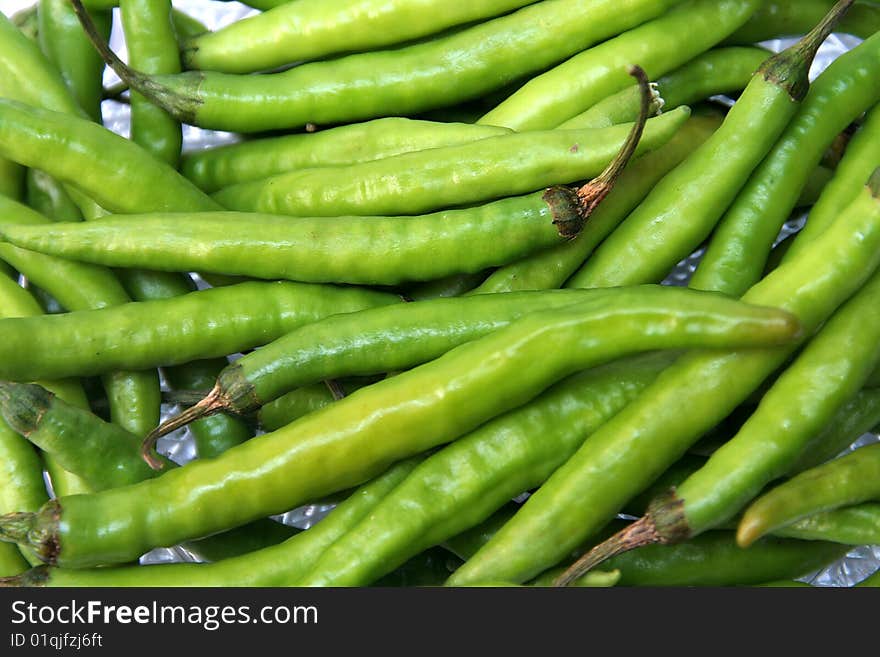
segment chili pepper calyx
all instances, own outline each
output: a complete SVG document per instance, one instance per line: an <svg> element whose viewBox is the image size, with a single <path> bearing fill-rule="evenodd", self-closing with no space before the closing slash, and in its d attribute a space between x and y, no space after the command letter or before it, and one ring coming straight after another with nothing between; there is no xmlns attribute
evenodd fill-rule
<svg viewBox="0 0 880 657"><path fill-rule="evenodd" d="M196 110L203 102L197 98L183 95L136 71L121 61L100 36L90 16L80 0L71 0L75 12L89 40L105 62L121 79L131 89L140 93L169 113L180 122L190 124L195 123ZM201 73L189 72L180 75L202 79Z"/></svg>
<svg viewBox="0 0 880 657"><path fill-rule="evenodd" d="M10 427L22 436L27 437L38 428L44 415L51 405L54 394L39 385L1 381L0 386L0 414Z"/></svg>
<svg viewBox="0 0 880 657"><path fill-rule="evenodd" d="M796 102L802 101L806 95L809 88L808 71L818 49L855 0L839 0L816 26L794 45L768 59L759 70L767 81L786 89L792 99Z"/></svg>

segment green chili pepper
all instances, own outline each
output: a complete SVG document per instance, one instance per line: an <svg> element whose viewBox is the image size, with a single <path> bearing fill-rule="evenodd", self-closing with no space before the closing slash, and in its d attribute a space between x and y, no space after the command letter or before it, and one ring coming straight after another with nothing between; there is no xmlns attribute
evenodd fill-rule
<svg viewBox="0 0 880 657"><path fill-rule="evenodd" d="M100 491L141 481L156 474L140 457L140 438L114 424L105 422L88 411L68 404L38 385L7 382L0 382L0 412L9 426L44 452L53 456L60 466L83 479L92 490Z"/></svg>
<svg viewBox="0 0 880 657"><path fill-rule="evenodd" d="M0 99L0 151L8 158L26 165L41 168L60 180L74 184L87 192L100 205L110 211L124 212L141 211L201 211L219 209L214 202L169 166L160 162L134 143L94 123L69 115L29 106L6 99ZM138 185L132 185L131 180L138 180Z"/></svg>
<svg viewBox="0 0 880 657"><path fill-rule="evenodd" d="M875 545L880 541L880 503L864 503L861 504L814 514L773 531L773 535L809 540L826 540L854 546Z"/></svg>
<svg viewBox="0 0 880 657"><path fill-rule="evenodd" d="M689 0L656 18L574 56L547 72L533 78L502 103L479 119L479 123L507 127L518 131L551 129L572 118L601 100L629 86L630 82L626 74L626 66L632 62L640 62L652 80L674 69L713 46L743 24L760 4L760 0Z"/></svg>
<svg viewBox="0 0 880 657"><path fill-rule="evenodd" d="M436 360L364 388L321 411L306 416L279 431L259 436L212 460L200 460L141 483L88 496L74 496L48 503L39 514L14 514L3 518L0 532L9 540L34 541L46 562L76 567L127 560L156 545L167 545L239 525L365 481L395 461L451 441L497 415L525 403L553 383L577 371L639 351L692 346L753 345L791 342L801 327L787 312L747 306L723 296L662 286L617 289L617 295L530 314L483 338L459 346ZM544 345L551 339L556 348L548 352ZM236 504L219 503L232 496ZM493 395L476 394L491 388Z"/></svg>
<svg viewBox="0 0 880 657"><path fill-rule="evenodd" d="M538 486L571 455L589 434L633 399L674 358L664 353L615 363L578 374L556 385L529 403L492 420L426 459L373 510L368 517L328 548L298 585L305 586L367 586L426 548L443 542L483 521L514 496Z"/></svg>
<svg viewBox="0 0 880 657"><path fill-rule="evenodd" d="M0 248L0 258L11 264L35 283L48 292L65 308L72 311L98 309L130 302L130 298L114 275L105 268L67 261L2 244ZM146 435L159 420L160 402L159 380L156 371L133 371L123 369L104 373L103 382L110 406L112 421L140 436ZM11 200L0 197L0 224L11 222L28 225L37 225L49 223L45 217Z"/></svg>
<svg viewBox="0 0 880 657"><path fill-rule="evenodd" d="M313 383L345 376L362 376L407 369L435 359L456 346L488 334L533 311L569 305L601 296L608 290L526 292L445 299L391 305L330 317L301 327L262 348L240 358L221 372L210 393L186 412L165 422L150 437L157 438L197 418L220 412L249 414L295 388Z"/></svg>
<svg viewBox="0 0 880 657"><path fill-rule="evenodd" d="M398 117L387 117L366 122L340 126L312 133L286 135L254 140L191 152L184 155L181 162L181 172L204 191L210 192L239 183L257 180L299 169L329 166L339 166L381 159L404 153L461 144L507 133L508 129L459 123L443 123L432 121L422 121Z"/></svg>
<svg viewBox="0 0 880 657"><path fill-rule="evenodd" d="M638 398L600 428L526 503L518 515L489 543L451 577L454 584L490 580L524 581L563 559L567 553L602 527L633 497L683 455L706 432L723 419L784 362L794 350L790 347L750 352L699 352L685 355L663 373ZM767 276L744 296L743 300L776 305L797 314L807 335L811 334L850 294L860 287L880 262L880 205L867 187L857 204L797 258ZM684 404L689 412L681 413Z"/></svg>
<svg viewBox="0 0 880 657"><path fill-rule="evenodd" d="M68 376L85 376L121 369L135 370L178 364L240 352L272 341L299 326L332 314L399 302L396 295L362 289L281 282L248 282L230 286L197 291L184 296L43 317L0 320L7 367L0 368L0 377L21 381ZM119 334L127 336L124 342L118 339ZM32 349L35 344L43 346L38 350Z"/></svg>
<svg viewBox="0 0 880 657"><path fill-rule="evenodd" d="M233 185L213 195L214 199L228 209L305 216L416 214L441 208L527 193L552 185L566 184L588 179L600 173L622 148L633 128L633 123L604 128L575 131L545 131L530 133L511 133L467 143L402 154L388 158L339 167L324 167L281 174L264 180ZM683 107L647 121L636 153L654 150L669 141L690 114L689 108Z"/></svg>
<svg viewBox="0 0 880 657"><path fill-rule="evenodd" d="M698 56L674 71L656 79L654 85L666 108L673 108L683 105L692 105L714 95L742 91L758 69L771 54L762 48L729 47L710 50ZM638 90L631 86L598 102L589 109L559 125L559 129L597 128L634 120L639 108Z"/></svg>
<svg viewBox="0 0 880 657"><path fill-rule="evenodd" d="M877 501L880 496L880 445L871 445L860 448L849 454L803 472L758 497L746 509L737 527L737 543L745 548L769 532L802 518L821 512L870 501Z"/></svg>
<svg viewBox="0 0 880 657"><path fill-rule="evenodd" d="M638 207L596 250L582 268L565 284L569 287L593 287L658 282L682 259L692 252L711 232L715 224L795 114L808 89L808 69L817 49L851 1L844 0L835 5L835 9L800 42L766 61L752 79L719 128L708 141L664 178Z"/></svg>
<svg viewBox="0 0 880 657"><path fill-rule="evenodd" d="M880 32L861 44L837 58L812 84L799 110L772 149L752 174L722 218L715 230L708 248L690 282L691 287L721 291L738 297L761 277L772 245L782 226L795 206L801 190L835 137L866 110L880 100Z"/></svg>
<svg viewBox="0 0 880 657"><path fill-rule="evenodd" d="M576 270L603 239L640 203L659 180L707 140L720 123L719 114L691 117L669 142L656 151L642 156L628 165L609 194L594 210L578 235L568 242L545 249L523 259L498 268L470 293L479 294L534 289L546 289L560 287L571 274Z"/></svg>
<svg viewBox="0 0 880 657"><path fill-rule="evenodd" d="M185 563L72 570L42 567L33 569L19 577L0 579L0 586L51 586L58 587L81 586L107 587L200 586L289 586L319 558L323 551L363 517L414 468L420 459L414 458L396 464L368 483L361 486L317 524L280 544L210 564Z"/></svg>
<svg viewBox="0 0 880 657"><path fill-rule="evenodd" d="M867 178L880 162L877 156L876 145L880 139L880 105L869 112L863 124L849 142L843 157L837 165L833 179L829 182L809 214L807 223L794 241L783 259L783 263L793 257L812 240L833 223L842 209L858 195L861 189L860 181Z"/></svg>
<svg viewBox="0 0 880 657"><path fill-rule="evenodd" d="M59 70L76 101L91 119L97 122L101 121L102 76L104 65L102 58L91 45L79 22L75 13L68 0L38 0L38 36L40 44L47 57ZM108 11L91 12L101 38L105 40L110 36L111 16Z"/></svg>
<svg viewBox="0 0 880 657"><path fill-rule="evenodd" d="M52 177L38 169L28 168L26 172L26 197L27 205L42 215L54 221L80 221L84 218L79 208L60 184Z"/></svg>
<svg viewBox="0 0 880 657"><path fill-rule="evenodd" d="M561 581L567 581L610 555L644 544L680 542L730 520L770 482L789 471L804 449L840 407L857 392L880 359L880 335L870 331L876 310L880 305L880 273L875 275L835 313L764 395L757 409L734 437L714 452L705 465L680 485L655 498L641 520L596 548L575 565ZM880 216L880 204L870 195L865 196L876 205L875 216ZM879 170L873 185L880 185Z"/></svg>
<svg viewBox="0 0 880 657"><path fill-rule="evenodd" d="M161 74L178 73L181 69L177 38L172 24L170 0L121 0L120 7L130 65L148 74ZM180 156L182 137L180 124L162 110L136 92L130 96L131 116L131 139L161 160L176 168ZM68 0L57 0L69 5Z"/></svg>
<svg viewBox="0 0 880 657"><path fill-rule="evenodd" d="M97 34L92 41L102 49L105 59L132 88L144 93L182 122L202 127L241 132L341 123L383 116L408 115L473 98L552 65L600 41L662 14L679 0L550 0L528 6L508 15L474 25L439 38L401 48L352 55L328 61L309 63L278 73L256 76L201 72L146 77L129 69L115 58ZM78 0L73 1L84 23L87 16Z"/></svg>
<svg viewBox="0 0 880 657"><path fill-rule="evenodd" d="M797 37L807 32L834 5L834 0L767 0L742 27L725 40L726 44L743 45L787 37ZM850 34L866 39L880 30L880 9L875 2L856 1L834 30L843 33Z"/></svg>
<svg viewBox="0 0 880 657"><path fill-rule="evenodd" d="M286 3L263 13L237 21L215 32L204 34L185 43L181 53L186 67L232 73L248 73L292 63L325 58L331 55L348 52L368 51L438 33L450 27L493 17L520 8L534 0L399 0L392 2L381 0L302 0L295 3Z"/></svg>
<svg viewBox="0 0 880 657"><path fill-rule="evenodd" d="M326 383L319 383L298 388L261 407L257 414L259 426L266 431L274 431L309 413L316 411L338 400L331 391ZM368 379L346 379L342 387L346 395L376 380Z"/></svg>

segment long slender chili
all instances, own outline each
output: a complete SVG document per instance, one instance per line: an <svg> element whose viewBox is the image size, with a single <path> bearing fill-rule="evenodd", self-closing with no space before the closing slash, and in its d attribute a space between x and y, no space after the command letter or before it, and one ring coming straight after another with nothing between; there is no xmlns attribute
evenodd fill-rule
<svg viewBox="0 0 880 657"><path fill-rule="evenodd" d="M633 213L608 237L579 271L566 284L570 287L593 287L661 281L679 261L691 253L707 237L730 203L794 116L809 87L809 68L817 50L853 0L840 0L832 11L807 35L796 44L767 60L752 79L715 134L699 149L663 179Z"/></svg>
<svg viewBox="0 0 880 657"><path fill-rule="evenodd" d="M567 552L601 528L635 495L684 454L706 432L726 417L792 354L793 348L755 351L701 352L683 355L636 399L589 438L574 456L554 473L492 541L452 576L453 584L492 579L524 581L563 559ZM880 205L866 188L860 208L846 215L792 262L775 270L750 290L743 299L777 305L797 314L809 336L845 299L863 284L880 262ZM685 403L689 412L680 412Z"/></svg>
<svg viewBox="0 0 880 657"><path fill-rule="evenodd" d="M760 492L765 485L791 468L802 451L835 411L857 392L880 358L880 329L861 339L864 327L880 323L871 321L880 306L880 273L875 275L834 314L763 397L758 408L735 436L716 451L705 465L676 488L656 497L640 520L592 550L568 570L557 582L564 585L612 555L644 544L680 542L727 521ZM879 168L864 192L840 218L880 218L880 172ZM743 298L753 298L751 291Z"/></svg>

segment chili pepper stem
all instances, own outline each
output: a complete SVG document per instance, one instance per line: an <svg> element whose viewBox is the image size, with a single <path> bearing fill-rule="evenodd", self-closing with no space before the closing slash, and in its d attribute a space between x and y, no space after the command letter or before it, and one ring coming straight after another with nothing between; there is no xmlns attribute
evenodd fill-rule
<svg viewBox="0 0 880 657"><path fill-rule="evenodd" d="M646 73L639 65L631 65L627 72L636 79L640 90L640 105L639 116L617 156L612 161L601 174L579 188L576 193L580 216L586 221L603 199L609 194L618 178L634 153L640 139L649 114L658 112L662 106L662 101L656 91L649 81Z"/></svg>
<svg viewBox="0 0 880 657"><path fill-rule="evenodd" d="M195 109L201 103L198 99L186 97L161 84L133 69L123 62L110 48L99 34L88 12L80 0L71 0L75 12L87 36L106 64L111 67L126 85L144 96L165 110L177 120L183 123L194 123Z"/></svg>
<svg viewBox="0 0 880 657"><path fill-rule="evenodd" d="M144 438L141 448L141 452L144 459L155 471L163 468L164 464L155 453L155 446L158 440L169 433L194 421L227 410L233 410L233 405L217 383L207 395L191 407L161 424Z"/></svg>
<svg viewBox="0 0 880 657"><path fill-rule="evenodd" d="M839 0L815 27L792 47L770 58L760 69L766 79L784 88L795 101L802 101L809 88L809 78L801 72L807 69L807 63L812 61L818 49L853 3L854 0Z"/></svg>
<svg viewBox="0 0 880 657"><path fill-rule="evenodd" d="M590 550L580 558L554 581L553 587L566 587L596 566L610 558L633 549L652 544L676 544L691 536L684 513L684 501L677 496L674 488L666 493L658 496L649 506L644 516Z"/></svg>

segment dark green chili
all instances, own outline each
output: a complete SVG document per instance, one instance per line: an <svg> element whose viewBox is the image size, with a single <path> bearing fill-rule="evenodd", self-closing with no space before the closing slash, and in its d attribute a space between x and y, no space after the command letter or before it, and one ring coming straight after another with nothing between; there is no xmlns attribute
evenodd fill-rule
<svg viewBox="0 0 880 657"><path fill-rule="evenodd" d="M663 286L616 289L617 294L550 310L531 313L504 328L456 348L437 359L364 388L273 433L258 436L213 459L196 461L144 482L91 495L72 496L50 502L37 514L12 514L0 520L0 533L10 540L33 542L46 562L75 567L130 560L150 548L203 536L290 508L373 478L391 463L458 438L493 417L527 402L553 383L577 371L636 352L701 346L786 344L798 336L800 327L787 312L751 306L719 295ZM491 388L493 395L476 394ZM236 504L219 503L232 497ZM549 339L556 349L545 349Z"/></svg>
<svg viewBox="0 0 880 657"><path fill-rule="evenodd" d="M811 29L834 4L834 0L766 0L762 5L742 27L724 41L728 45L746 45L780 38L798 37ZM875 2L857 0L835 29L839 32L853 35L866 39L880 30L880 9Z"/></svg>

